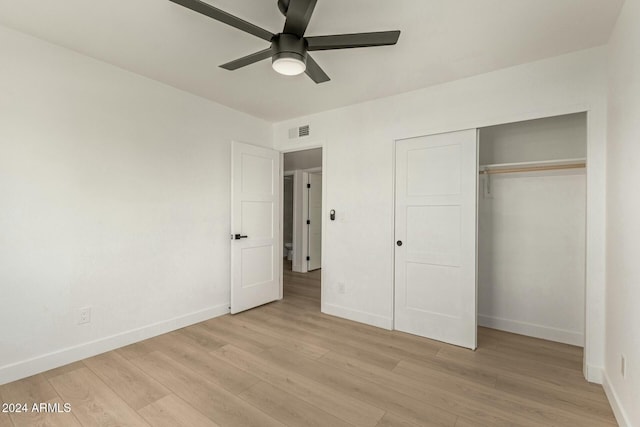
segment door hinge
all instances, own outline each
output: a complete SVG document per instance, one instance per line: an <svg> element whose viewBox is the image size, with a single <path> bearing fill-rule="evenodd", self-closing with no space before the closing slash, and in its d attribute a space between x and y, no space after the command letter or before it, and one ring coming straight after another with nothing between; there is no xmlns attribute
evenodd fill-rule
<svg viewBox="0 0 640 427"><path fill-rule="evenodd" d="M310 261L310 256L307 256L306 259L308 261Z"/></svg>
<svg viewBox="0 0 640 427"><path fill-rule="evenodd" d="M309 221L308 219L306 222L307 225L310 225L311 223L310 219Z"/></svg>
<svg viewBox="0 0 640 427"><path fill-rule="evenodd" d="M309 183L307 183L307 188L311 188L311 184Z"/></svg>

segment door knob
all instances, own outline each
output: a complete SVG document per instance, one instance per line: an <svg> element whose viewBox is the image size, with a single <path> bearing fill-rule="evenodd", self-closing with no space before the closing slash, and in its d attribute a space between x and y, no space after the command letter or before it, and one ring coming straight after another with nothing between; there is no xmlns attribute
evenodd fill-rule
<svg viewBox="0 0 640 427"><path fill-rule="evenodd" d="M249 237L248 236L239 234L235 234L234 239L237 240L245 238Z"/></svg>
<svg viewBox="0 0 640 427"><path fill-rule="evenodd" d="M399 240L396 242L397 246L402 246L403 244L404 243L400 240Z"/></svg>

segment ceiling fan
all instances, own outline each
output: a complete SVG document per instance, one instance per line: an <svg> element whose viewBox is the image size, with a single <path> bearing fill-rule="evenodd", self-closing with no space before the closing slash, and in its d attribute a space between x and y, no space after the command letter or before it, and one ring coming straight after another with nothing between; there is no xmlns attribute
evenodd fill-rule
<svg viewBox="0 0 640 427"><path fill-rule="evenodd" d="M228 70L234 70L271 57L273 69L281 74L288 75L297 75L305 72L316 84L331 80L328 76L308 53L312 51L355 48L379 46L396 44L401 31L390 31L303 37L308 25L315 7L317 0L277 0L278 7L282 14L286 17L283 32L275 34L223 11L199 0L169 0L175 3L253 35L271 43L271 47L219 66Z"/></svg>

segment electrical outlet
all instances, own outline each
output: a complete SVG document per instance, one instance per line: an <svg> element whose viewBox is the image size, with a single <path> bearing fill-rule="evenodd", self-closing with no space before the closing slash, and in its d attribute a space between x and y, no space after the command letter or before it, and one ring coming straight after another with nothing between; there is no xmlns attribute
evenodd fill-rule
<svg viewBox="0 0 640 427"><path fill-rule="evenodd" d="M338 293L343 294L345 294L346 290L346 286L344 282L338 282Z"/></svg>
<svg viewBox="0 0 640 427"><path fill-rule="evenodd" d="M91 321L91 307L86 307L79 309L78 322L78 324L83 324L90 323Z"/></svg>
<svg viewBox="0 0 640 427"><path fill-rule="evenodd" d="M621 363L620 367L621 373L622 378L625 378L626 374L626 359L624 355L621 355Z"/></svg>

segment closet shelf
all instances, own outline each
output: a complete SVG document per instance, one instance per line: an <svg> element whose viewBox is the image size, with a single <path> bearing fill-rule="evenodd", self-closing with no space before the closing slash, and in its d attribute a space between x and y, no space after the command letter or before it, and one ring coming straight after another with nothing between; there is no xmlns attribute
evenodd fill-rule
<svg viewBox="0 0 640 427"><path fill-rule="evenodd" d="M574 158L572 159L563 159L543 161L538 161L511 163L507 163L480 165L480 174L496 174L507 173L530 172L557 170L586 168L586 158Z"/></svg>

